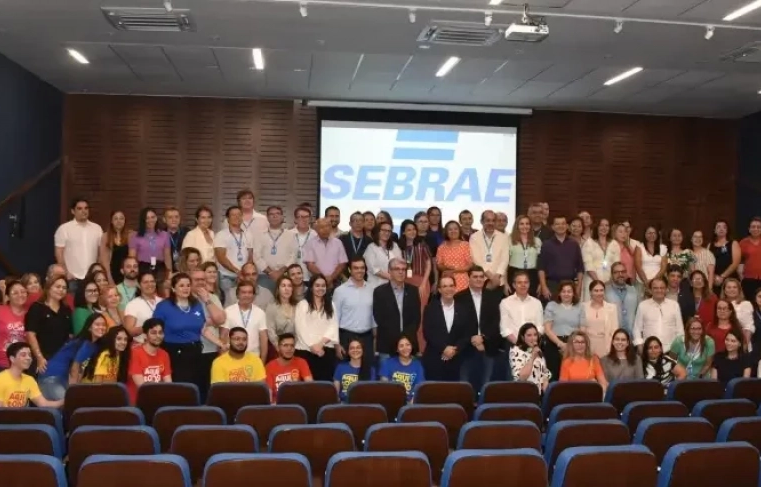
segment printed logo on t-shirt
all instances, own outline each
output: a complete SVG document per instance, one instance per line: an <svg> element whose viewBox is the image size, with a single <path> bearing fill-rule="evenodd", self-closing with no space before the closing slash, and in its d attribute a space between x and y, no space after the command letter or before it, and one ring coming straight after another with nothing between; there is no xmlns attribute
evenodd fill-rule
<svg viewBox="0 0 761 487"><path fill-rule="evenodd" d="M145 368L143 373L143 377L145 382L154 382L156 383L161 382L162 379L163 365L153 365Z"/></svg>
<svg viewBox="0 0 761 487"><path fill-rule="evenodd" d="M29 391L15 391L10 394L7 402L6 407L25 407L27 404L27 399L29 395Z"/></svg>
<svg viewBox="0 0 761 487"><path fill-rule="evenodd" d="M294 369L289 372L278 374L275 378L275 387L277 391L282 383L291 382L296 382L300 380L300 375L298 369Z"/></svg>
<svg viewBox="0 0 761 487"><path fill-rule="evenodd" d="M391 377L391 381L403 384L407 393L410 393L412 389L412 385L416 378L416 374L412 373L394 372Z"/></svg>
<svg viewBox="0 0 761 487"><path fill-rule="evenodd" d="M250 365L245 367L240 367L235 369L231 369L228 373L228 382L248 382L251 375L252 375L253 369Z"/></svg>
<svg viewBox="0 0 761 487"><path fill-rule="evenodd" d="M348 391L349 386L354 383L358 381L359 379L357 374L343 374L341 382L343 391Z"/></svg>

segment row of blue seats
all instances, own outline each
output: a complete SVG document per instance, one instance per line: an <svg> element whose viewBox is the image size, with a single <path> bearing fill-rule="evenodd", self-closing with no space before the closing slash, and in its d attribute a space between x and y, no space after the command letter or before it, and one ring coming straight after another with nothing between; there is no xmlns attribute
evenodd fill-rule
<svg viewBox="0 0 761 487"><path fill-rule="evenodd" d="M758 451L746 442L720 444L685 444L672 447L666 455L659 473L652 453L640 445L567 448L559 457L550 487L567 487L592 484L585 479L599 479L593 485L605 485L610 479L626 477L626 484L641 487L686 487L717 486L729 482L735 487L761 487L761 471ZM544 459L533 449L463 451L452 452L445 461L440 487L469 487L480 484L483 477L509 469L509 474L501 477L499 485L503 487L546 487L549 483ZM383 485L387 487L428 487L432 484L430 465L425 455L415 451L378 453L347 452L334 455L328 462L324 486L347 485L336 481L341 475L353 474L358 471L373 472L372 464L380 464L388 475L362 485ZM159 463L170 467L170 473L162 478L164 487L192 487L190 469L185 459L173 454L143 456L92 455L80 467L78 486L85 487L105 485L114 486L128 485L119 476L119 467L130 468L130 485L155 485L155 479L141 478L141 472L150 473L149 466ZM243 472L260 487L284 487L283 480L277 476L257 475L257 465L280 464L275 471L286 472L295 480L288 487L311 486L312 473L308 460L300 454L218 454L207 461L202 484L206 487L231 487L225 475L231 468ZM17 480L26 478L30 469L36 469L37 477L44 470L48 477L34 487L67 487L64 467L59 459L42 455L0 455L0 476L11 485L21 485ZM621 464L633 467L624 471L619 469Z"/></svg>

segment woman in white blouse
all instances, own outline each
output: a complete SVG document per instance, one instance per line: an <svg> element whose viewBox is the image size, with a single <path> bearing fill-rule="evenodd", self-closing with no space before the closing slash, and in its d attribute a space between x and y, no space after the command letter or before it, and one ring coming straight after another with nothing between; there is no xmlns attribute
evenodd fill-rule
<svg viewBox="0 0 761 487"><path fill-rule="evenodd" d="M620 261L621 255L621 249L618 242L610 238L610 221L604 218L598 222L597 226L593 229L592 238L586 240L581 248L585 271L582 288L583 296L581 301L587 301L590 299L589 290L589 285L595 280L599 280L605 283L609 281L611 277L611 267L613 263Z"/></svg>
<svg viewBox="0 0 761 487"><path fill-rule="evenodd" d="M201 262L215 261L214 248L213 242L214 238L214 233L211 229L213 218L211 209L205 206L200 206L196 211L195 216L197 224L195 228L189 231L184 238L182 248L184 249L190 247L197 249L201 255Z"/></svg>
<svg viewBox="0 0 761 487"><path fill-rule="evenodd" d="M739 279L733 278L728 278L723 281L722 287L721 298L728 300L733 304L737 318L740 324L743 333L744 341L744 348L747 352L753 334L755 330L753 305L745 299Z"/></svg>
<svg viewBox="0 0 761 487"><path fill-rule="evenodd" d="M590 341L590 347L593 354L601 358L608 355L615 331L619 328L618 311L616 305L605 301L605 285L601 280L596 280L589 284L588 290L592 300L583 303L583 311L585 315L585 325L580 328L588 334Z"/></svg>
<svg viewBox="0 0 761 487"><path fill-rule="evenodd" d="M660 233L656 227L652 226L648 226L645 231L640 255L635 264L637 271L639 282L647 288L651 280L660 274L664 257L668 251L666 246L661 243L661 238Z"/></svg>
<svg viewBox="0 0 761 487"><path fill-rule="evenodd" d="M516 345L510 348L509 355L509 361L514 379L518 381L526 381L536 385L540 394L544 392L549 384L551 374L541 351L538 346L539 334L536 326L531 323L525 323L519 330Z"/></svg>
<svg viewBox="0 0 761 487"><path fill-rule="evenodd" d="M296 355L307 361L314 380L319 381L332 381L336 363L336 357L335 346L339 341L338 323L334 311L332 301L326 298L327 288L327 281L322 274L313 275L311 287L304 300L300 301L296 307L295 314Z"/></svg>
<svg viewBox="0 0 761 487"><path fill-rule="evenodd" d="M377 224L373 231L372 237L373 242L369 244L364 254L364 257L368 271L367 274L367 282L370 287L374 288L389 281L388 267L390 260L394 258L402 258L402 254L400 248L392 239L392 225L385 221Z"/></svg>
<svg viewBox="0 0 761 487"><path fill-rule="evenodd" d="M715 257L711 251L704 247L704 240L703 231L697 230L693 232L691 239L691 249L696 259L695 269L703 272L707 276L709 284L714 282L715 262Z"/></svg>

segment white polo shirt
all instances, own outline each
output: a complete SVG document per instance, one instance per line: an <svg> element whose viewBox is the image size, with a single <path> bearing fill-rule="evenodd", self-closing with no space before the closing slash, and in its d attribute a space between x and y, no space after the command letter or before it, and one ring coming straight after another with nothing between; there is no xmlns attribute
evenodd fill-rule
<svg viewBox="0 0 761 487"><path fill-rule="evenodd" d="M223 326L229 330L236 327L243 327L248 333L248 347L247 351L259 356L260 350L259 331L267 331L267 324L265 312L256 305L252 305L250 309L242 312L238 304L235 304L226 308L227 321Z"/></svg>
<svg viewBox="0 0 761 487"><path fill-rule="evenodd" d="M228 259L231 263L239 269L248 261L249 252L253 246L245 230L237 234L230 233L229 227L221 230L215 234L213 244L215 248L224 248ZM222 276L233 277L237 275L220 265L218 270Z"/></svg>
<svg viewBox="0 0 761 487"><path fill-rule="evenodd" d="M64 249L63 256L64 264L68 272L78 279L84 279L90 265L97 262L100 243L103 232L101 226L88 220L82 224L73 219L59 226L54 237L55 247Z"/></svg>

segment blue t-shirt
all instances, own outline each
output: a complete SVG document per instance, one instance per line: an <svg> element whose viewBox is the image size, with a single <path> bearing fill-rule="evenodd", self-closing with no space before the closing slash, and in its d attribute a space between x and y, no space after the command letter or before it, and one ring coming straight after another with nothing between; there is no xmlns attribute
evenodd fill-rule
<svg viewBox="0 0 761 487"><path fill-rule="evenodd" d="M347 393L350 386L354 383L359 381L360 367L354 367L348 362L342 362L338 364L334 373L334 381L338 382L340 386L339 394L339 398L342 402L347 400ZM371 367L369 380L376 380L375 369Z"/></svg>
<svg viewBox="0 0 761 487"><path fill-rule="evenodd" d="M416 385L425 381L424 371L422 365L417 359L413 358L409 365L403 365L400 361L398 357L390 357L383 361L380 368L380 377L386 379L391 382L397 382L404 385L407 393L407 401L412 399L413 392Z"/></svg>
<svg viewBox="0 0 761 487"><path fill-rule="evenodd" d="M167 299L160 302L156 307L153 313L153 317L163 320L164 324L165 342L172 344L186 344L200 341L202 330L206 321L202 303L197 302L187 310L183 310L170 300Z"/></svg>
<svg viewBox="0 0 761 487"><path fill-rule="evenodd" d="M83 365L87 363L96 350L96 344L90 341L83 341L78 339L74 339L69 341L48 361L46 371L38 376L41 379L52 377L57 377L65 381L68 381L69 372L71 365L75 362Z"/></svg>

